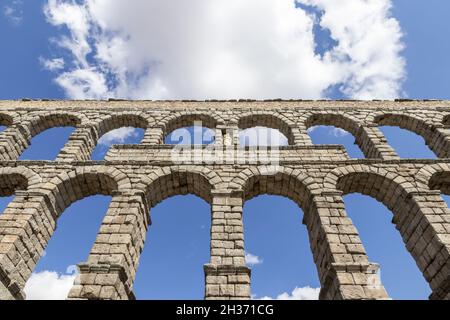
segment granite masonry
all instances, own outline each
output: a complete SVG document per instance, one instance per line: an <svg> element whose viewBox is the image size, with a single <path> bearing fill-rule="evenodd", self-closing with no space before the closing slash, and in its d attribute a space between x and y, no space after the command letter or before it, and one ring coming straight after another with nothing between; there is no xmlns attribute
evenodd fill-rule
<svg viewBox="0 0 450 320"><path fill-rule="evenodd" d="M450 194L450 101L254 101L250 100L228 101L0 101L0 124L7 127L0 135L0 196L16 196L0 216L0 299L25 299L24 286L55 230L57 220L73 202L95 194L111 195L112 199L88 258L78 264L79 273L68 299L134 299L133 284L147 230L151 233L151 208L168 197L181 194L195 194L211 204L210 262L205 265L205 299L250 299L251 270L245 264L245 248L242 218L244 202L260 194L280 195L295 201L304 212L303 221L307 228L312 252L321 284L320 299L389 299L380 280L376 261L369 261L356 229L346 214L342 197L346 194L356 192L376 198L391 210L393 223L432 290L431 299L450 299L450 211L440 194ZM55 161L18 161L19 156L30 144L31 138L47 129L61 126L75 126L75 130ZM401 159L389 145L379 129L381 125L399 126L421 135L438 158L434 160L418 159ZM366 159L351 159L341 145L312 145L307 129L319 125L332 125L351 132ZM164 137L176 129L192 125L196 121L216 132L213 146L199 146L184 150L182 159L177 157L176 146L164 144ZM146 134L139 145L113 145L103 161L91 161L90 156L100 137L109 131L124 126L143 128ZM239 146L238 131L256 126L276 128L288 138L289 145L278 148L261 149Z"/></svg>

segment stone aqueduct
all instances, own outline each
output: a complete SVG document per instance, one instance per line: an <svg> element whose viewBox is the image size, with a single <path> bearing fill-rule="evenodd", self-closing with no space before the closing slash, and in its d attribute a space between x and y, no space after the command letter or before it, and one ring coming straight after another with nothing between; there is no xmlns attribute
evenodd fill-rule
<svg viewBox="0 0 450 320"><path fill-rule="evenodd" d="M211 204L211 225L210 262L204 266L207 299L250 299L250 270L245 266L242 209L245 201L260 194L282 195L295 201L303 210L311 248L321 284L320 299L384 299L389 297L376 274L379 265L369 261L356 229L346 214L342 196L354 191L371 196L386 205L393 212L393 222L432 290L431 299L450 299L450 211L440 194L450 194L450 101L248 101L22 101L0 101L0 124L7 127L0 135L0 196L16 195L0 217L0 299L24 299L23 288L56 228L57 219L71 203L94 194L112 195L111 202L87 261L79 263L79 274L69 295L69 299L134 299L133 282L150 220L150 209L159 202L173 195L192 193ZM220 149L233 148L238 142L237 134L239 129L262 126L278 129L289 139L289 146L281 147L279 163L276 167L256 161L252 163L199 163L198 158L176 165L169 156L173 146L163 144L164 137L175 129L190 125L196 120L201 120L204 126L215 129L215 146ZM18 161L19 156L29 145L32 137L49 128L58 126L75 126L75 130L55 161ZM436 160L414 159L400 159L379 130L378 125L393 125L410 130L422 136L437 156ZM350 159L342 145L313 145L307 133L307 128L316 125L335 125L353 134L366 159ZM90 161L90 155L98 140L106 132L124 126L145 128L144 140L138 145L113 145L103 161Z"/></svg>

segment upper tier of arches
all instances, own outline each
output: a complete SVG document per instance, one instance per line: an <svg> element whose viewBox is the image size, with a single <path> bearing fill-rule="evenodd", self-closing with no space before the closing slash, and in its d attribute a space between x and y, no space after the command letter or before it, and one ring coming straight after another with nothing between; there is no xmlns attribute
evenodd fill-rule
<svg viewBox="0 0 450 320"><path fill-rule="evenodd" d="M406 111L354 110L350 111L335 110L323 111L306 110L301 112L288 110L264 111L239 111L233 110L229 112L214 110L208 111L179 111L155 113L147 111L89 112L72 111L65 112L58 110L50 112L32 111L25 113L7 111L0 113L0 124L8 128L0 133L0 152L3 160L16 160L29 145L31 138L49 128L64 126L76 127L62 153L66 159L89 160L92 152L101 137L110 131L122 127L142 128L146 132L141 144L148 145L163 144L165 138L172 132L180 128L197 125L214 130L216 144L223 144L227 135L236 135L235 131L258 127L276 129L286 137L290 146L310 146L312 143L308 135L308 129L320 125L333 126L347 131L355 137L355 142L367 158L393 159L396 155L377 126L396 126L413 132L423 137L426 143L439 158L446 158L450 156L450 134L448 130L450 115L442 111L432 111L429 116L425 113L412 114Z"/></svg>

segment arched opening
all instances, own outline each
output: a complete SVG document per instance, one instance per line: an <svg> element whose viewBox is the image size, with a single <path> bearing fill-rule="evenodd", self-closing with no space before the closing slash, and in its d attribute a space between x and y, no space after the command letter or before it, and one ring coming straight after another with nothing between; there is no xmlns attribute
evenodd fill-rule
<svg viewBox="0 0 450 320"><path fill-rule="evenodd" d="M65 299L71 288L76 275L76 265L87 260L90 251L97 236L102 221L108 209L111 197L114 191L118 189L118 184L108 173L97 173L95 169L83 168L83 173L77 171L64 173L47 184L54 184L54 188L48 191L48 199L54 199L54 204L47 206L48 214L53 213L57 216L57 220L49 221L44 230L38 228L36 236L43 241L50 236L49 243L41 243L45 249L34 269L30 261L29 263L33 271L26 284L24 290L27 295L27 299Z"/></svg>
<svg viewBox="0 0 450 320"><path fill-rule="evenodd" d="M258 126L242 130L240 130L239 135L239 142L240 146L246 147L259 146L284 146L289 145L287 137L278 130L276 129Z"/></svg>
<svg viewBox="0 0 450 320"><path fill-rule="evenodd" d="M423 121L409 116L397 114L384 114L376 117L374 122L378 124L381 131L385 136L387 141L395 150L401 158L436 158L437 150L433 150L433 141L436 137L436 132L428 125Z"/></svg>
<svg viewBox="0 0 450 320"><path fill-rule="evenodd" d="M148 230L146 244L142 253L134 284L134 291L138 299L203 299L205 290L203 265L210 261L211 185L202 174L174 169L169 173L160 172L160 176L148 184L146 193L151 211L152 223Z"/></svg>
<svg viewBox="0 0 450 320"><path fill-rule="evenodd" d="M284 197L271 195L260 195L246 202L244 208L244 228L246 251L246 264L252 269L251 284L252 298L257 299L265 299L270 298L274 299L313 300L318 299L320 284L317 277L317 273L310 247L306 228L302 223L302 217L303 213L296 203Z"/></svg>
<svg viewBox="0 0 450 320"><path fill-rule="evenodd" d="M356 143L353 135L346 131L338 127L333 126L320 125L308 128L308 133L313 143L318 145L323 144L336 144L343 145L348 153L349 157L354 158L365 158L364 154Z"/></svg>
<svg viewBox="0 0 450 320"><path fill-rule="evenodd" d="M283 172L278 172L270 175L255 175L248 178L244 190L245 201L243 214L246 246L246 261L248 266L252 268L251 290L253 298L294 299L319 299L320 285L317 274L318 262L313 260L311 249L314 245L310 243L310 230L302 224L303 209L299 208L300 204L309 208L309 192L300 180L295 177Z"/></svg>
<svg viewBox="0 0 450 320"><path fill-rule="evenodd" d="M121 127L109 131L100 137L95 148L92 153L91 160L103 160L112 144L139 144L142 140L144 136L145 130L141 128L129 127Z"/></svg>
<svg viewBox="0 0 450 320"><path fill-rule="evenodd" d="M146 244L140 258L138 271L133 289L137 299L143 300L152 299L180 299L199 300L204 298L204 277L203 265L209 262L210 252L210 205L202 199L193 195L178 195L165 200L154 207L151 211L152 224L147 232Z"/></svg>
<svg viewBox="0 0 450 320"><path fill-rule="evenodd" d="M124 114L120 115L113 115L103 120L95 126L98 132L98 139L95 147L91 155L91 160L103 160L111 145L114 144L137 144L141 142L145 134L145 131L148 126L148 120L139 115L129 114Z"/></svg>
<svg viewBox="0 0 450 320"><path fill-rule="evenodd" d="M70 114L52 114L39 116L32 120L29 125L30 134L32 138L30 145L20 156L18 160L54 160L67 142L77 126L81 123L81 120L75 116Z"/></svg>
<svg viewBox="0 0 450 320"><path fill-rule="evenodd" d="M359 124L354 120L348 117L338 114L313 114L307 118L305 124L309 135L314 144L337 144L344 145L350 157L355 158L364 158L363 149L359 142L356 138L360 128Z"/></svg>
<svg viewBox="0 0 450 320"><path fill-rule="evenodd" d="M202 114L191 114L179 116L169 121L165 126L163 132L164 140L164 144L200 145L207 144L211 144L215 142L215 129L217 125L217 121L211 116Z"/></svg>
<svg viewBox="0 0 450 320"><path fill-rule="evenodd" d="M379 128L386 138L389 144L397 153L401 158L424 158L435 159L437 158L434 152L427 146L423 137L411 131L394 126L381 126Z"/></svg>
<svg viewBox="0 0 450 320"><path fill-rule="evenodd" d="M408 212L415 212L414 206L403 187L381 174L371 172L370 170L355 172L349 168L350 173L342 175L337 181L337 189L342 191L344 195L349 195L344 198L347 211L359 232L371 261L380 264L381 279L391 297L395 299L426 299L431 292L428 284L424 278L424 271L418 268L419 257L414 247L415 243L406 250L405 246L413 235L406 232L406 228L412 228L412 215L408 216ZM389 216L388 212L392 212L392 224L388 221ZM394 231L394 225L400 232ZM420 238L422 234L413 236ZM407 255L408 250L412 256ZM382 234L384 239L379 239ZM368 200L368 196L374 199ZM415 232L421 232L418 228Z"/></svg>
<svg viewBox="0 0 450 320"><path fill-rule="evenodd" d="M290 126L283 120L271 114L252 114L240 118L238 122L239 134L239 144L244 147L249 146L279 146L294 145L294 137Z"/></svg>
<svg viewBox="0 0 450 320"><path fill-rule="evenodd" d="M392 224L392 214L383 204L371 197L357 193L349 194L344 197L345 208L348 215L352 220L357 229L370 261L373 261L380 264L380 277L385 288L391 298L403 300L427 299L431 292L430 288L416 264L413 258L406 249L400 234Z"/></svg>
<svg viewBox="0 0 450 320"><path fill-rule="evenodd" d="M215 135L214 130L206 127L193 125L193 126L179 128L173 131L166 136L164 143L171 145L206 145L211 144L215 142Z"/></svg>
<svg viewBox="0 0 450 320"><path fill-rule="evenodd" d="M98 195L94 195L75 202L69 206L58 220L56 229L47 245L44 254L39 261L27 282L24 289L28 300L62 300L66 299L69 292L73 285L76 275L76 265L81 262L86 261L111 200L111 196Z"/></svg>

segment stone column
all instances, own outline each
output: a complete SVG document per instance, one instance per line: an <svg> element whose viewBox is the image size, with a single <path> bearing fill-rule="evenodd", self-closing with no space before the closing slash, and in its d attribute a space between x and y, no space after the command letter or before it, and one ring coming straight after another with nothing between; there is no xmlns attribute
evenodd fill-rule
<svg viewBox="0 0 450 320"><path fill-rule="evenodd" d="M221 127L223 139L223 145L228 146L238 146L239 144L239 130L238 126L233 124L234 125L229 125Z"/></svg>
<svg viewBox="0 0 450 320"><path fill-rule="evenodd" d="M387 299L388 296L379 278L378 271L378 265L370 263L360 239L358 233L351 220L346 214L341 192L324 192L315 196L310 206L304 213L304 223L308 229L311 247L315 263L317 267L321 284L320 299L336 300L343 299Z"/></svg>
<svg viewBox="0 0 450 320"><path fill-rule="evenodd" d="M141 143L143 144L156 145L163 144L164 142L165 137L164 136L164 132L162 127L151 127L146 129L143 139Z"/></svg>
<svg viewBox="0 0 450 320"><path fill-rule="evenodd" d="M96 130L92 127L87 126L85 127L79 127L73 132L68 141L57 156L56 161L64 161L68 162L75 161L83 161L90 160L91 156L96 144L98 137Z"/></svg>
<svg viewBox="0 0 450 320"><path fill-rule="evenodd" d="M313 145L312 141L308 133L306 126L302 125L297 125L299 126L293 127L291 128L293 139L294 140L291 144L298 146L309 146Z"/></svg>
<svg viewBox="0 0 450 320"><path fill-rule="evenodd" d="M135 298L132 288L141 252L143 248L146 232L150 223L149 209L145 195L140 191L131 191L127 192L117 192L113 194L113 198L87 261L78 265L79 273L69 294L68 299L85 299L126 300Z"/></svg>
<svg viewBox="0 0 450 320"><path fill-rule="evenodd" d="M366 124L360 128L355 138L355 142L361 149L366 158L375 158L385 160L392 160L399 159L399 157L393 148L388 144L386 139L376 124Z"/></svg>
<svg viewBox="0 0 450 320"><path fill-rule="evenodd" d="M46 246L56 227L56 213L47 197L37 192L32 192L16 191L14 200L8 206L0 217L0 299L24 299L25 295L23 291L25 284L43 253Z"/></svg>
<svg viewBox="0 0 450 320"><path fill-rule="evenodd" d="M223 146L226 133L226 127L224 126L219 125L214 129L215 137L215 145L218 146Z"/></svg>
<svg viewBox="0 0 450 320"><path fill-rule="evenodd" d="M211 247L211 259L210 263L204 266L206 287L205 290L205 299L250 299L250 270L245 263L244 240L242 218L242 210L243 202L242 193L237 194L227 191L213 193L212 206Z"/></svg>

